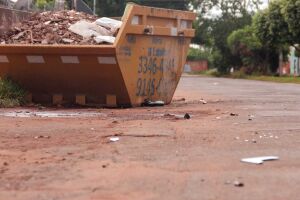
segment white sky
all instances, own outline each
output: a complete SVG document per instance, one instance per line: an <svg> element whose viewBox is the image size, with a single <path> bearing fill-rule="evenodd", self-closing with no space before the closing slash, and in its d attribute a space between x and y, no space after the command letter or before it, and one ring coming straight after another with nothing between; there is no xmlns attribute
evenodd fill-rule
<svg viewBox="0 0 300 200"><path fill-rule="evenodd" d="M219 10L219 9L215 7L216 8L212 8L206 15L209 19L211 17L213 18L219 16L221 14L221 10ZM270 0L261 0L262 4L260 5L260 9L265 9L268 5L268 1Z"/></svg>
<svg viewBox="0 0 300 200"><path fill-rule="evenodd" d="M262 0L263 4L261 6L262 9L266 8L268 4L268 0Z"/></svg>

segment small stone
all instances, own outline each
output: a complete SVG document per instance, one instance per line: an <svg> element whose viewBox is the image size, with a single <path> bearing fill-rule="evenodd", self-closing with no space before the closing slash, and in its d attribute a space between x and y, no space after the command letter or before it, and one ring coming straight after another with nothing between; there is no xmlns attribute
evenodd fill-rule
<svg viewBox="0 0 300 200"><path fill-rule="evenodd" d="M48 40L46 39L45 39L41 41L41 44L49 44Z"/></svg>
<svg viewBox="0 0 300 200"><path fill-rule="evenodd" d="M51 136L47 136L39 135L40 136L35 136L34 139L38 139L43 138L49 139L50 137Z"/></svg>
<svg viewBox="0 0 300 200"><path fill-rule="evenodd" d="M243 183L239 181L234 181L234 183L233 183L235 187L244 187L244 183Z"/></svg>
<svg viewBox="0 0 300 200"><path fill-rule="evenodd" d="M103 163L102 168L107 168L108 166L108 164L104 164Z"/></svg>
<svg viewBox="0 0 300 200"><path fill-rule="evenodd" d="M206 103L208 102L203 99L202 99L199 101L203 104L208 104Z"/></svg>
<svg viewBox="0 0 300 200"><path fill-rule="evenodd" d="M184 119L190 119L191 117L187 112L184 116Z"/></svg>
<svg viewBox="0 0 300 200"><path fill-rule="evenodd" d="M20 135L16 134L14 138L16 139L20 138Z"/></svg>

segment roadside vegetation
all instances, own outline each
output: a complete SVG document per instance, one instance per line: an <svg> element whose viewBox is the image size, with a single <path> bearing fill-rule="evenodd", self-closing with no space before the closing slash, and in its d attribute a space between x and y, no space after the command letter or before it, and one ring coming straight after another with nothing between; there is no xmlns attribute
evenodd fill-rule
<svg viewBox="0 0 300 200"><path fill-rule="evenodd" d="M193 75L197 75L213 77L233 78L234 79L244 79L253 80L264 81L282 83L291 83L300 84L300 77L286 76L278 76L266 75L262 75L256 74L248 75L241 71L237 71L233 73L229 74L222 74L218 72L216 68L205 71L189 73L189 74Z"/></svg>
<svg viewBox="0 0 300 200"><path fill-rule="evenodd" d="M198 18L194 25L196 29L196 36L192 42L200 45L205 49L209 49L210 54L205 58L209 61L209 69L216 68L218 75L229 76L230 72L235 71L231 76L245 77L252 76L277 76L279 73L279 67L280 59L287 62L290 46L296 48L296 53L300 54L300 0L275 0L270 2L268 8L262 9L260 1L256 0L248 0L244 1L236 0L220 1L204 0L202 4L194 4L194 8L200 11ZM218 12L210 12L212 9ZM210 13L218 13L216 16Z"/></svg>
<svg viewBox="0 0 300 200"><path fill-rule="evenodd" d="M197 20L192 24L196 30L196 34L192 42L201 46L201 49L191 49L189 55L189 59L201 58L207 60L210 68L216 68L221 75L228 75L233 68L236 71L241 71L247 75L268 75L273 76L278 75L280 59L286 62L290 46L294 46L300 55L300 0L275 0L269 1L269 5L262 7L262 0L194 0L170 1L172 0L161 1L131 0L130 2L148 6L159 7L182 10L191 10L197 13ZM114 17L123 15L127 0L95 0L84 0L91 9L96 4L95 11L98 16ZM34 0L36 7L43 9L54 6L53 0ZM65 7L72 8L71 1L67 1Z"/></svg>
<svg viewBox="0 0 300 200"><path fill-rule="evenodd" d="M17 84L10 79L8 78L3 78L5 79L0 79L0 108L11 107L13 107L23 105L27 102L25 100L26 94L26 92Z"/></svg>

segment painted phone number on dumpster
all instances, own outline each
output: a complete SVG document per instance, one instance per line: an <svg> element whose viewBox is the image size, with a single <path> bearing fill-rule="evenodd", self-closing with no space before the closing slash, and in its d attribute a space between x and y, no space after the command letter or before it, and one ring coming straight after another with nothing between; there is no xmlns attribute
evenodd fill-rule
<svg viewBox="0 0 300 200"><path fill-rule="evenodd" d="M151 74L155 75L157 73L164 73L173 72L175 68L175 59L173 58L166 58L166 56L167 52L163 49L157 48L148 48L148 55L146 56L140 56L139 58L138 71L139 74ZM136 85L137 90L136 92L136 96L152 96L157 92L159 96L161 92L160 92L162 85L166 84L162 78L161 77L158 81L154 78L138 78Z"/></svg>
<svg viewBox="0 0 300 200"><path fill-rule="evenodd" d="M171 71L174 69L175 65L175 60L174 58L170 58L166 59L166 57L168 53L164 48L159 48L151 47L153 48L148 48L147 56L140 56L139 59L138 69L138 73L142 73L144 74L148 73L157 74L155 73L160 72L162 73L166 71Z"/></svg>

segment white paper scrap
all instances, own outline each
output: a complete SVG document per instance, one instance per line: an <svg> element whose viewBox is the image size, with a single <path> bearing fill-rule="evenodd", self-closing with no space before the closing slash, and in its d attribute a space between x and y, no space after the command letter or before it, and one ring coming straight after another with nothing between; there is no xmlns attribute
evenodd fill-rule
<svg viewBox="0 0 300 200"><path fill-rule="evenodd" d="M276 156L264 156L262 157L257 157L245 158L241 159L241 162L244 162L256 164L261 164L265 161L277 160L280 158Z"/></svg>
<svg viewBox="0 0 300 200"><path fill-rule="evenodd" d="M118 137L111 137L110 140L112 142L116 142L120 140L120 138Z"/></svg>

